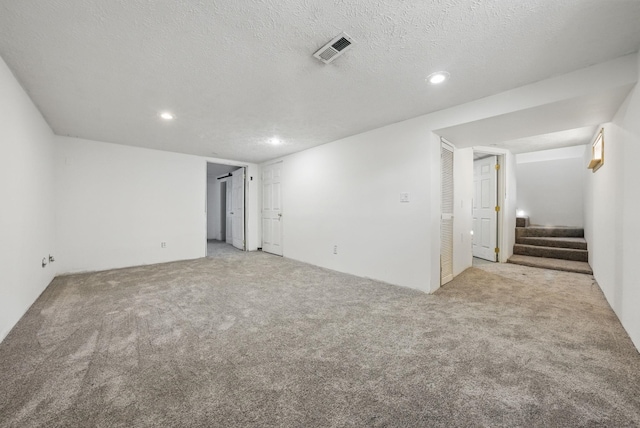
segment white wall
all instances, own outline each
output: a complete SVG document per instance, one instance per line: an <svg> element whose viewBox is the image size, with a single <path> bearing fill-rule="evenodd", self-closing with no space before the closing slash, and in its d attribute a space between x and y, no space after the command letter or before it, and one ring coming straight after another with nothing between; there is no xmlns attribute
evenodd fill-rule
<svg viewBox="0 0 640 428"><path fill-rule="evenodd" d="M589 247L589 260L594 272L594 276L604 293L607 299L636 346L640 350L640 262L640 224L637 219L640 208L640 194L637 189L640 182L640 170L637 166L637 161L640 157L640 89L637 85L629 95L611 123L604 124L605 154L604 165L594 173L586 169L591 154L590 147L586 148L583 164L586 183L585 196L585 234Z"/></svg>
<svg viewBox="0 0 640 428"><path fill-rule="evenodd" d="M199 157L66 137L56 137L57 225L59 248L59 259L61 272L91 271L201 257L205 256L205 199L206 165ZM166 248L161 248L161 242L166 242Z"/></svg>
<svg viewBox="0 0 640 428"><path fill-rule="evenodd" d="M206 183L206 158L66 137L55 137L56 150L55 163L57 187L56 206L60 272L92 271L202 257L206 256L206 220L205 205ZM257 210L257 201L254 196L249 209ZM255 221L257 214L248 212ZM161 248L161 242L166 242L166 248Z"/></svg>
<svg viewBox="0 0 640 428"><path fill-rule="evenodd" d="M0 188L0 342L5 337L25 312L55 276L58 263L49 264L44 268L40 267L42 258L51 255L57 256L54 231L55 214L54 209L53 134L42 116L0 57Z"/></svg>
<svg viewBox="0 0 640 428"><path fill-rule="evenodd" d="M404 123L390 126L304 151L283 159L283 244L284 256L341 271L429 291L430 253L431 237L428 212L430 205L429 135L419 127ZM400 192L410 193L410 203L400 203ZM338 245L338 255L333 254L334 245Z"/></svg>
<svg viewBox="0 0 640 428"><path fill-rule="evenodd" d="M517 176L518 190L517 209L529 217L531 224L538 225L583 227L584 223L583 218L584 157L584 145L565 149L548 150L532 154L521 154L516 156L517 162Z"/></svg>

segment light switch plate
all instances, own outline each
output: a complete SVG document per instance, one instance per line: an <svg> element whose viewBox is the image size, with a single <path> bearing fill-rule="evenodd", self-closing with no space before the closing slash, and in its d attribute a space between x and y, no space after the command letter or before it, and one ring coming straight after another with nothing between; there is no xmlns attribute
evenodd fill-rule
<svg viewBox="0 0 640 428"><path fill-rule="evenodd" d="M408 192L401 192L400 195L400 202L407 203L410 201L409 194Z"/></svg>

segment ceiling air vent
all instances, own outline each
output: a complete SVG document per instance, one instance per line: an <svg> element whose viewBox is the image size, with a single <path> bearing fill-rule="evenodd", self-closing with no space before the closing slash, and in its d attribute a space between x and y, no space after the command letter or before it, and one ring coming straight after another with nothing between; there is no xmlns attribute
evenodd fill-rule
<svg viewBox="0 0 640 428"><path fill-rule="evenodd" d="M341 55L346 51L350 49L353 42L352 38L345 33L341 33L324 46L317 51L313 56L326 64L331 62Z"/></svg>

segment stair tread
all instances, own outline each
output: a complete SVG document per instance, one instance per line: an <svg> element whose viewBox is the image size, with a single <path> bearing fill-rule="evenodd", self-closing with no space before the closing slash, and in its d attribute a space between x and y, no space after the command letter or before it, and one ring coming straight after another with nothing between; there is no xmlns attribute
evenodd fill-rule
<svg viewBox="0 0 640 428"><path fill-rule="evenodd" d="M538 246L544 247L567 248L585 250L587 250L587 242L584 238L576 237L517 237L516 244L520 244Z"/></svg>
<svg viewBox="0 0 640 428"><path fill-rule="evenodd" d="M514 255L507 261L510 263L533 267L579 273L589 274L593 273L591 268L587 262L583 262L560 259L549 258L518 255Z"/></svg>
<svg viewBox="0 0 640 428"><path fill-rule="evenodd" d="M584 228L579 227L559 226L531 226L527 227L516 227L516 238L531 237L540 237L571 238L584 238Z"/></svg>
<svg viewBox="0 0 640 428"><path fill-rule="evenodd" d="M539 240L558 241L581 242L587 243L585 238L577 237L526 237L529 238L534 238Z"/></svg>
<svg viewBox="0 0 640 428"><path fill-rule="evenodd" d="M572 252L576 252L587 253L588 251L589 250L570 248L556 247L548 246L550 247L545 246L535 245L520 243L516 243L515 246L523 247L528 248L543 249L547 249L551 251Z"/></svg>
<svg viewBox="0 0 640 428"><path fill-rule="evenodd" d="M515 244L512 252L516 255L533 256L531 257L564 259L583 262L588 261L588 251L583 249L565 248L559 247L535 245L519 244Z"/></svg>
<svg viewBox="0 0 640 428"><path fill-rule="evenodd" d="M580 229L580 230L584 229L583 227L573 226L559 226L541 225L537 225L531 224L526 228L533 229L537 229L535 228L542 229Z"/></svg>

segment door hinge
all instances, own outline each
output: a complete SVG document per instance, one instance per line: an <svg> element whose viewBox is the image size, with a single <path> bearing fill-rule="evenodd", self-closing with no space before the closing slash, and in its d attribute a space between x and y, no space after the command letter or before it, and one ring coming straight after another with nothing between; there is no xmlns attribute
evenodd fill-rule
<svg viewBox="0 0 640 428"><path fill-rule="evenodd" d="M500 165L498 164L496 164L495 167L496 170L500 170Z"/></svg>
<svg viewBox="0 0 640 428"><path fill-rule="evenodd" d="M499 248L495 248L495 253L499 253Z"/></svg>
<svg viewBox="0 0 640 428"><path fill-rule="evenodd" d="M496 206L495 209L496 212L499 212L500 210L500 206Z"/></svg>

